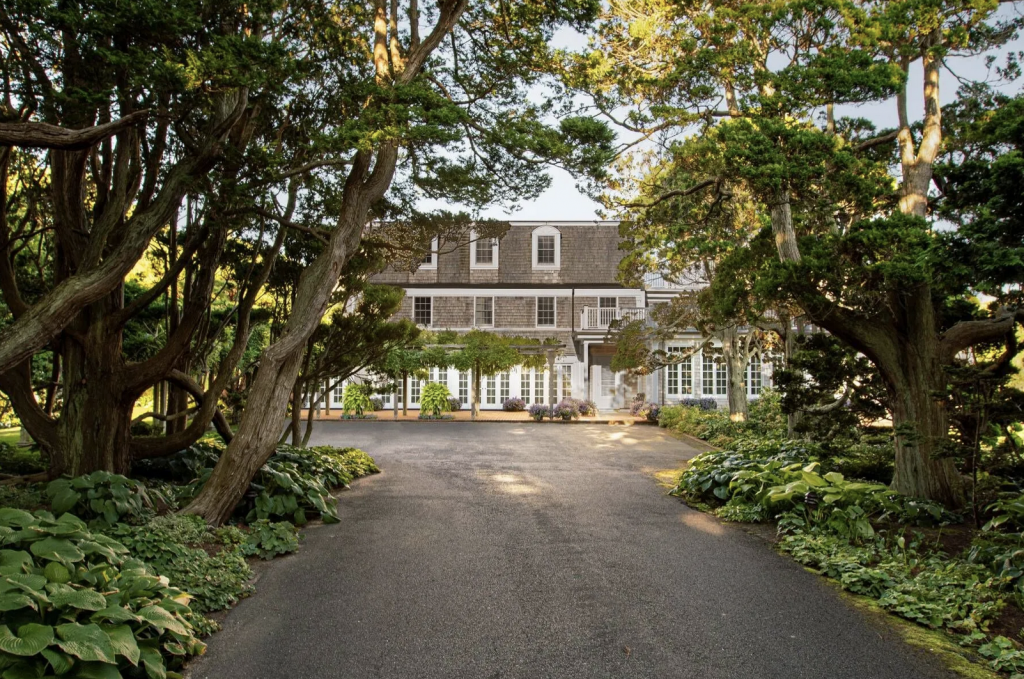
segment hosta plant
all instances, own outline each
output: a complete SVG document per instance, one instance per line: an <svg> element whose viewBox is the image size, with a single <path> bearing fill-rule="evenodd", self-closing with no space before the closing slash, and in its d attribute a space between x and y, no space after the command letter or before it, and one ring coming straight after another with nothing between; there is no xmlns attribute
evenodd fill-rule
<svg viewBox="0 0 1024 679"><path fill-rule="evenodd" d="M67 513L57 518L45 510L33 513L8 508L0 510L0 628L0 671L6 679L55 676L113 678L122 677L177 677L174 672L188 656L200 654L205 650L188 621L188 596L148 569L142 561L128 557L128 550L113 539L91 531L83 521Z"/></svg>
<svg viewBox="0 0 1024 679"><path fill-rule="evenodd" d="M450 392L445 385L438 383L430 383L423 387L421 395L420 404L422 413L436 417L440 416L450 411L451 407L449 400L451 396Z"/></svg>
<svg viewBox="0 0 1024 679"><path fill-rule="evenodd" d="M237 546L217 551L217 537L200 517L172 515L158 518L143 526L137 527L120 524L110 532L112 536L130 550L133 555L142 560L158 574L168 578L171 585L187 592L192 598L190 606L195 613L202 614L228 608L253 591L249 583L252 573L244 558L244 553Z"/></svg>
<svg viewBox="0 0 1024 679"><path fill-rule="evenodd" d="M58 516L68 512L97 524L112 525L121 521L141 523L155 515L155 503L158 499L166 504L166 499L159 494L148 489L142 482L105 471L97 471L90 474L71 478L61 478L50 482L46 489L52 512Z"/></svg>
<svg viewBox="0 0 1024 679"><path fill-rule="evenodd" d="M265 520L258 520L249 525L245 539L241 546L242 552L248 556L258 556L262 559L270 559L276 556L295 552L298 548L299 535L295 526L287 522L280 522L272 523Z"/></svg>
<svg viewBox="0 0 1024 679"><path fill-rule="evenodd" d="M343 396L343 412L346 414L351 413L357 416L362 416L365 412L375 410L371 398L371 386L357 383L351 383L344 387Z"/></svg>
<svg viewBox="0 0 1024 679"><path fill-rule="evenodd" d="M379 471L371 458L362 451L329 447L301 448L282 445L258 472L251 483L249 491L235 512L247 522L263 519L286 519L301 525L307 521L309 512L314 512L327 522L337 522L336 503L330 492L332 488L346 486L355 478ZM197 456L209 464L187 488L184 495L194 495L208 478L223 446L207 442L198 447ZM211 450L217 451L215 455L206 455Z"/></svg>

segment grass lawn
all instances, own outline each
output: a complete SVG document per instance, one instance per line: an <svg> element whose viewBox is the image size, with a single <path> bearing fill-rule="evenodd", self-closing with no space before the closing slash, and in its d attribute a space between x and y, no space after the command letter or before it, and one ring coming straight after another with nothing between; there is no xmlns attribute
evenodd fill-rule
<svg viewBox="0 0 1024 679"><path fill-rule="evenodd" d="M19 439L20 428L16 427L6 428L0 429L0 443L4 443L12 445L16 445Z"/></svg>

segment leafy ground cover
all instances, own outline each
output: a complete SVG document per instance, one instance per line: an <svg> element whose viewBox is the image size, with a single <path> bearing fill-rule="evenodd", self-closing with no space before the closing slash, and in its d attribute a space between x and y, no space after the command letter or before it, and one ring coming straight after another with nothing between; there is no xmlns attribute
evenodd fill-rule
<svg viewBox="0 0 1024 679"><path fill-rule="evenodd" d="M114 678L123 677L172 678L190 656L204 652L200 638L216 631L219 624L207 616L227 609L253 592L251 559L270 559L299 549L298 527L313 517L329 522L338 520L333 490L347 487L351 480L380 471L370 456L358 449L280 447L257 475L235 513L235 524L212 530L200 517L172 513L201 488L224 448L218 441L205 440L170 457L136 464L135 479L103 472L44 483L0 487L0 673L5 679L51 676ZM33 452L2 450L0 460L30 465Z"/></svg>
<svg viewBox="0 0 1024 679"><path fill-rule="evenodd" d="M938 504L899 495L890 489L892 450L871 431L860 442L848 442L844 450L806 440L786 440L784 422L769 402L746 423L734 423L721 413L692 406L662 407L660 424L723 446L695 457L678 478L672 492L692 506L730 521L774 525L776 548L812 570L837 582L842 589L871 599L881 609L922 626L950 635L967 652L980 656L990 669L1018 678L1024 677L1024 651L1021 647L1024 594L1024 495L1009 496L984 508L987 521L981 530L965 522L969 517L947 511Z"/></svg>

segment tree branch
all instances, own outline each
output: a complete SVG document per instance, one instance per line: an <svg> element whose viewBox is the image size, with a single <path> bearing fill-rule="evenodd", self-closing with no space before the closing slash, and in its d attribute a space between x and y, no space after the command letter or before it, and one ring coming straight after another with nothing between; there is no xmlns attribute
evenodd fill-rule
<svg viewBox="0 0 1024 679"><path fill-rule="evenodd" d="M649 208L655 206L664 201L676 197L684 197L705 189L716 184L718 179L710 179L684 190L673 190L660 195L650 203L631 203L623 204L622 207L631 208Z"/></svg>
<svg viewBox="0 0 1024 679"><path fill-rule="evenodd" d="M0 123L0 146L11 146L23 148L39 148L69 151L86 149L130 126L146 119L150 113L148 109L133 113L117 120L101 125L80 129L68 129L46 123L36 122L8 123Z"/></svg>

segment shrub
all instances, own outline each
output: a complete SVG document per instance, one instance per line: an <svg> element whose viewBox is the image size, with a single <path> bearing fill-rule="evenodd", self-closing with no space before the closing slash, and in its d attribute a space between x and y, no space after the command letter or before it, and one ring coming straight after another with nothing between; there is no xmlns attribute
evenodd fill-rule
<svg viewBox="0 0 1024 679"><path fill-rule="evenodd" d="M646 414L646 420L651 423L658 424L659 420L661 406L657 404L651 404L649 409Z"/></svg>
<svg viewBox="0 0 1024 679"><path fill-rule="evenodd" d="M577 402L573 399L563 399L552 409L551 413L552 417L560 418L565 421L575 420L579 418L580 414Z"/></svg>
<svg viewBox="0 0 1024 679"><path fill-rule="evenodd" d="M781 408L781 397L774 389L764 388L757 398L749 402L748 411L747 428L749 432L756 435L777 437L787 435L787 419Z"/></svg>
<svg viewBox="0 0 1024 679"><path fill-rule="evenodd" d="M420 402L421 412L437 417L451 410L449 400L451 396L450 392L444 384L433 382L424 386L422 390Z"/></svg>
<svg viewBox="0 0 1024 679"><path fill-rule="evenodd" d="M379 471L369 456L355 449L340 449L327 446L300 448L282 445L257 473L236 512L250 522L260 519L285 518L301 525L307 521L307 511L314 511L326 522L337 522L336 502L329 492L331 488L347 485L354 478ZM224 444L206 441L196 444L178 455L186 457L193 455L205 466L182 494L191 498L208 478Z"/></svg>
<svg viewBox="0 0 1024 679"><path fill-rule="evenodd" d="M384 402L382 397L376 396L370 397L371 407L373 411L380 411L384 409Z"/></svg>
<svg viewBox="0 0 1024 679"><path fill-rule="evenodd" d="M581 415L589 417L597 414L597 408L595 402L586 398L585 400L577 400L577 405Z"/></svg>
<svg viewBox="0 0 1024 679"><path fill-rule="evenodd" d="M111 536L127 547L133 555L142 560L158 574L167 577L172 585L183 590L193 597L191 608L196 613L200 614L232 607L238 600L252 593L252 587L247 583L253 574L236 546L211 554L203 547L216 544L217 538L200 517L192 516L169 515L157 518L145 525L136 527L120 524L111 531Z"/></svg>
<svg viewBox="0 0 1024 679"><path fill-rule="evenodd" d="M47 511L32 513L7 508L0 510L0 531L6 548L0 554L0 573L3 577L3 623L0 627L0 666L6 677L39 677L65 674L74 669L74 677L138 676L142 666L150 677L165 677L167 669L177 669L187 656L201 654L205 649L186 618L191 615L187 595L150 571L143 562L127 557L127 548L106 536L91 532L83 521L67 513L56 519Z"/></svg>
<svg viewBox="0 0 1024 679"><path fill-rule="evenodd" d="M744 423L736 423L731 421L727 413L691 406L679 405L661 407L659 414L659 426L669 428L678 433L684 434L705 440L715 445L726 446L733 442L738 435L743 429Z"/></svg>
<svg viewBox="0 0 1024 679"><path fill-rule="evenodd" d="M518 397L512 397L504 400L502 403L503 410L509 412L521 412L526 410L526 405L524 400Z"/></svg>
<svg viewBox="0 0 1024 679"><path fill-rule="evenodd" d="M141 482L124 476L103 471L97 471L90 474L71 478L60 478L49 483L46 489L46 495L50 502L53 513L59 515L70 512L97 525L112 525L123 520L137 524L144 522L155 515L155 499L166 500L150 490Z"/></svg>
<svg viewBox="0 0 1024 679"><path fill-rule="evenodd" d="M549 406L544 404L534 404L529 407L528 412L531 418L532 418L536 421L540 421L549 416L550 412Z"/></svg>
<svg viewBox="0 0 1024 679"><path fill-rule="evenodd" d="M631 409L631 415L646 419L650 419L650 414L653 410L656 414L660 408L657 404L649 403L644 403L638 404L635 403ZM657 414L653 421L657 422Z"/></svg>
<svg viewBox="0 0 1024 679"><path fill-rule="evenodd" d="M684 398L679 400L678 405L688 407L694 407L706 411L713 411L718 409L718 403L714 398L706 397L700 398Z"/></svg>
<svg viewBox="0 0 1024 679"><path fill-rule="evenodd" d="M0 442L0 471L7 474L18 475L27 475L47 471L47 466L41 458L39 449L34 447L20 447Z"/></svg>
<svg viewBox="0 0 1024 679"><path fill-rule="evenodd" d="M26 484L24 485L6 485L0 486L0 507L7 507L28 510L36 510L48 505L44 496L44 486L40 484Z"/></svg>
<svg viewBox="0 0 1024 679"><path fill-rule="evenodd" d="M448 398L449 404L449 412L457 412L461 410L462 406L461 400L458 397L452 396Z"/></svg>
<svg viewBox="0 0 1024 679"><path fill-rule="evenodd" d="M343 396L343 413L347 414L351 412L357 416L362 416L366 411L370 411L374 409L371 399L371 388L368 384L350 383L344 387Z"/></svg>
<svg viewBox="0 0 1024 679"><path fill-rule="evenodd" d="M133 422L130 426L130 434L135 437L158 436L164 434L164 424L161 422L157 422L142 420L143 421Z"/></svg>

